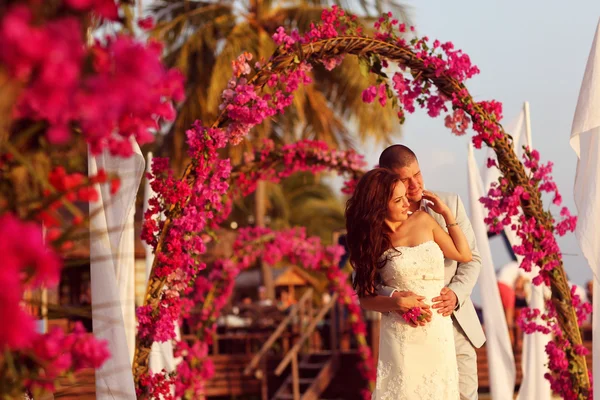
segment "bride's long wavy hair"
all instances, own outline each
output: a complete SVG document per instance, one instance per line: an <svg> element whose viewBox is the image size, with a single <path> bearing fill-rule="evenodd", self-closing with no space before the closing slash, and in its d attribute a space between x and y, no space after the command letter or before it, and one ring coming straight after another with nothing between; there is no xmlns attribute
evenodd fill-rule
<svg viewBox="0 0 600 400"><path fill-rule="evenodd" d="M379 269L384 266L386 259L381 257L386 250L392 248L389 229L385 222L388 211L388 204L392 196L396 184L401 183L398 175L387 169L378 168L368 172L360 179L352 196L347 202L345 211L347 234L347 244L350 256L349 260L355 271L353 286L359 297L376 295L377 274Z"/></svg>

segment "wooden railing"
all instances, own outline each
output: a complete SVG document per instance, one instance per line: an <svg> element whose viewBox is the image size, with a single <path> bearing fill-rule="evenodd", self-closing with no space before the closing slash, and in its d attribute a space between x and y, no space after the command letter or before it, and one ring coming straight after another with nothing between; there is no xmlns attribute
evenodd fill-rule
<svg viewBox="0 0 600 400"><path fill-rule="evenodd" d="M255 370L266 354L277 340L280 339L283 334L296 317L298 316L301 324L304 317L305 310L312 311L312 305L313 289L309 288L303 295L298 302L290 307L288 315L283 319L275 330L252 359L248 365L244 370L244 375L248 375ZM309 319L311 316L312 312L309 312Z"/></svg>
<svg viewBox="0 0 600 400"><path fill-rule="evenodd" d="M257 377L262 377L266 372L258 369L264 357L292 323L295 317L298 316L300 337L286 354L275 370L275 375L280 376L291 362L291 372L292 392L294 400L300 400L300 380L298 356L302 349L307 345L310 351L310 340L313 335L318 324L330 313L330 337L331 353L332 357L337 356L338 349L337 340L338 340L337 331L336 304L338 297L337 293L332 296L329 302L323 305L316 315L313 316L312 305L313 289L309 288L300 299L299 302L290 308L289 314L279 325L244 370L244 375L250 375L254 370ZM304 327L305 322L309 325Z"/></svg>
<svg viewBox="0 0 600 400"><path fill-rule="evenodd" d="M334 307L337 303L338 294L335 293L329 302L323 305L317 314L314 319L312 319L300 338L294 345L275 369L275 374L279 377L291 361L292 369L291 375L292 379L292 392L294 400L300 400L300 377L298 361L298 355L305 343L312 335L318 323L324 319L328 312L331 312L331 325L330 329L331 339L331 354L334 359L337 355L337 342L336 319L335 312L336 308ZM329 380L331 374L328 374Z"/></svg>
<svg viewBox="0 0 600 400"><path fill-rule="evenodd" d="M310 338L316 327L319 322L324 319L325 315L331 310L331 320L332 322L330 330L331 334L331 341L332 353L337 353L337 337L335 323L335 307L333 307L336 303L338 296L335 292L330 301L323 306L318 313L315 318L311 321L301 337L287 354L277 367L274 373L279 376L289 364L291 360L294 365L294 359L297 367L297 356L305 341Z"/></svg>

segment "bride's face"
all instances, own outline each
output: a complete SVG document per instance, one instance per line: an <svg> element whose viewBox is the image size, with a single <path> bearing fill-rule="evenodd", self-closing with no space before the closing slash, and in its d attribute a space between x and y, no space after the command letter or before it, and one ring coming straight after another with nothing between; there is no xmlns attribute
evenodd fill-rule
<svg viewBox="0 0 600 400"><path fill-rule="evenodd" d="M387 220L392 223L405 221L408 217L409 205L409 201L406 195L406 188L401 182L397 182L399 183L395 185L392 196L388 203L388 207Z"/></svg>

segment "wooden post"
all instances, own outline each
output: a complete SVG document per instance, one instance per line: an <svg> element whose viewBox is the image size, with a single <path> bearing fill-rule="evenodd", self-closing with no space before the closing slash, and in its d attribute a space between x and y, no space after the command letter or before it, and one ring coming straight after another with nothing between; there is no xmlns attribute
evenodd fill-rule
<svg viewBox="0 0 600 400"><path fill-rule="evenodd" d="M307 313L307 325L310 325L313 321L313 301L312 296L307 300L308 302L306 315ZM318 332L314 332L308 340L308 348L309 352L311 352L315 350L315 342L314 338L316 333Z"/></svg>
<svg viewBox="0 0 600 400"><path fill-rule="evenodd" d="M262 373L261 380L261 399L264 400L268 400L268 390L267 373L268 375L267 364L266 359L263 359L261 363L261 369Z"/></svg>
<svg viewBox="0 0 600 400"><path fill-rule="evenodd" d="M303 332L304 323L305 309L305 303L304 301L300 301L296 304L298 304L298 321L297 325L296 332L299 333Z"/></svg>
<svg viewBox="0 0 600 400"><path fill-rule="evenodd" d="M299 379L298 355L297 353L296 353L295 353L292 359L292 376L293 396L294 400L300 400Z"/></svg>
<svg viewBox="0 0 600 400"><path fill-rule="evenodd" d="M215 355L219 354L219 336L217 332L213 333L213 354Z"/></svg>
<svg viewBox="0 0 600 400"><path fill-rule="evenodd" d="M338 348L338 340L337 321L338 323L337 314L337 310L338 304L334 304L331 308L330 313L330 342L331 350L332 354L337 354ZM333 297L331 301L337 301Z"/></svg>
<svg viewBox="0 0 600 400"><path fill-rule="evenodd" d="M258 227L265 227L266 201L266 187L264 181L258 181L257 188L255 194L255 225ZM261 260L260 263L261 264L262 280L266 290L266 297L275 302L275 290L272 272L272 268Z"/></svg>

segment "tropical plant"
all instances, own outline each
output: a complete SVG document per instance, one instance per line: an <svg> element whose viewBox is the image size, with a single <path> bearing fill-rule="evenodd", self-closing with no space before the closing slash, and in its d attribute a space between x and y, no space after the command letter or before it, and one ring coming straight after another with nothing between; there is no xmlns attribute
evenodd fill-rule
<svg viewBox="0 0 600 400"><path fill-rule="evenodd" d="M307 172L300 172L278 183L267 182L267 214L266 221L269 228L277 230L300 226L306 227L308 236L319 236L323 242L327 244L331 243L333 232L345 228L343 200L336 195L333 189L318 176ZM239 226L252 225L254 217L249 217L255 208L255 196L248 196L236 202L230 218L230 223L234 222Z"/></svg>

